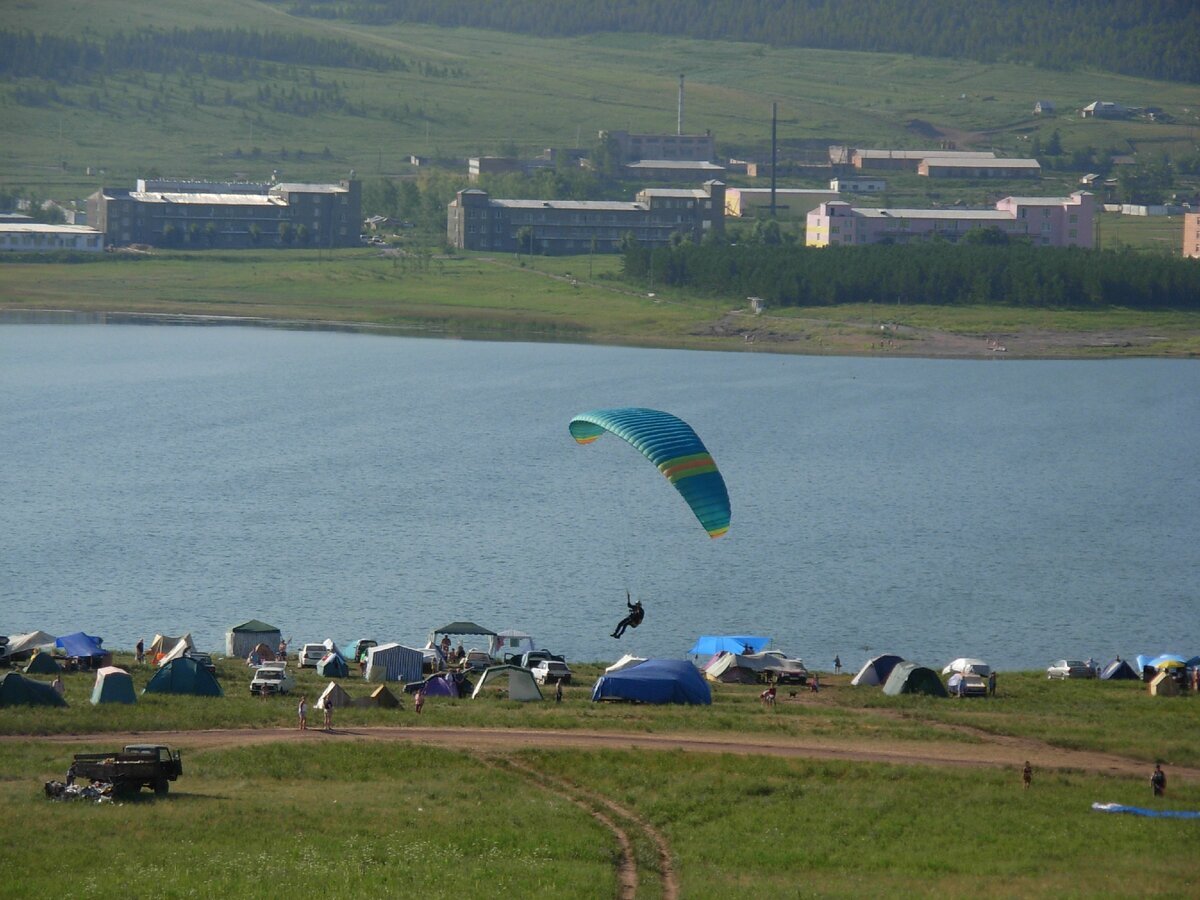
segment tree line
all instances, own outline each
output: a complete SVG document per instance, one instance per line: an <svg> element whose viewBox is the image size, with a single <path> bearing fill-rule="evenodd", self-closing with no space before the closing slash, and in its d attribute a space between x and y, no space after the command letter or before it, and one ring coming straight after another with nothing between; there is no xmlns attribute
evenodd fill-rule
<svg viewBox="0 0 1200 900"><path fill-rule="evenodd" d="M1094 251L1075 248L1038 248L1019 243L988 243L982 234L978 243L957 245L935 241L926 244L814 248L754 243L732 245L710 240L701 245L688 242L653 249L630 242L624 248L624 270L633 279L725 296L759 296L778 306L815 306L857 303L956 305L993 305L1055 309L1092 309L1111 308L1200 310L1200 266L1189 260L1126 250Z"/></svg>
<svg viewBox="0 0 1200 900"><path fill-rule="evenodd" d="M414 65L399 57L372 51L350 41L235 28L170 29L144 29L92 39L0 29L0 74L16 78L38 77L59 84L90 82L98 74L133 70L166 74L180 73L202 75L229 80L261 78L269 65L278 64L410 72ZM436 69L433 75L444 77L450 73Z"/></svg>
<svg viewBox="0 0 1200 900"><path fill-rule="evenodd" d="M343 18L368 24L419 23L450 27L469 27L555 37L607 32L644 33L751 42L775 46L900 53L991 62L1029 63L1053 69L1087 68L1179 82L1200 83L1200 6L1192 0L1075 0L1058 3L1034 0L860 0L853 4L828 0L639 0L453 0L297 0L288 6L294 14L325 18Z"/></svg>

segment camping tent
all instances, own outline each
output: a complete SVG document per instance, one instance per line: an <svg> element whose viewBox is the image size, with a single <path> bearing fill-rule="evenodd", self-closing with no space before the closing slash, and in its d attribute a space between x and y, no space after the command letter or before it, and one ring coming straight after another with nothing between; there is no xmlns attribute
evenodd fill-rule
<svg viewBox="0 0 1200 900"><path fill-rule="evenodd" d="M987 679L991 671L990 666L982 660L975 658L957 658L942 669L942 675L949 675L955 673L974 674Z"/></svg>
<svg viewBox="0 0 1200 900"><path fill-rule="evenodd" d="M386 685L380 685L372 692L368 698L355 700L353 705L358 706L376 707L390 709L396 708L400 706L400 702L392 692L388 689Z"/></svg>
<svg viewBox="0 0 1200 900"><path fill-rule="evenodd" d="M0 682L0 707L23 705L68 706L65 700L50 684L32 679L15 672L8 672Z"/></svg>
<svg viewBox="0 0 1200 900"><path fill-rule="evenodd" d="M216 678L206 669L190 657L181 657L169 661L160 667L144 688L143 693L162 693L207 696L223 696L223 692Z"/></svg>
<svg viewBox="0 0 1200 900"><path fill-rule="evenodd" d="M535 643L531 635L514 629L507 629L499 632L489 638L488 652L493 658L502 659L504 654L519 654L536 649Z"/></svg>
<svg viewBox="0 0 1200 900"><path fill-rule="evenodd" d="M1181 693L1179 685L1169 671L1163 671L1154 677L1149 686L1149 693L1153 696L1177 696Z"/></svg>
<svg viewBox="0 0 1200 900"><path fill-rule="evenodd" d="M725 652L718 655L704 670L704 676L711 681L718 681L724 683L754 684L758 682L758 672L761 666L755 666L751 661L751 656L730 652Z"/></svg>
<svg viewBox="0 0 1200 900"><path fill-rule="evenodd" d="M176 659L183 657L189 650L194 649L194 645L190 633L178 639L175 642L161 657L157 657L157 663L160 667Z"/></svg>
<svg viewBox="0 0 1200 900"><path fill-rule="evenodd" d="M472 686L469 680L460 672L435 673L424 680L406 684L404 689L405 693L414 694L423 689L426 696L447 696L453 698L458 698L468 694L472 691Z"/></svg>
<svg viewBox="0 0 1200 900"><path fill-rule="evenodd" d="M277 661L278 657L276 652L276 648L274 648L265 643L259 643L254 646L246 657L255 656L262 663Z"/></svg>
<svg viewBox="0 0 1200 900"><path fill-rule="evenodd" d="M866 685L875 686L884 684L895 666L904 661L902 657L892 654L884 654L875 657L867 662L851 681L853 686Z"/></svg>
<svg viewBox="0 0 1200 900"><path fill-rule="evenodd" d="M180 637L168 636L156 633L147 651L148 657L153 661L158 661L160 665L165 658L174 653L171 658L181 657L186 649L194 649L194 644L189 632ZM184 646L176 652L176 648L182 641Z"/></svg>
<svg viewBox="0 0 1200 900"><path fill-rule="evenodd" d="M129 704L136 703L136 696L130 674L124 670L114 666L106 666L98 669L91 699L92 704L109 703L122 703Z"/></svg>
<svg viewBox="0 0 1200 900"><path fill-rule="evenodd" d="M694 646L687 652L691 655L705 655L709 656L724 651L734 653L759 653L772 641L769 637L746 635L706 635L698 638Z"/></svg>
<svg viewBox="0 0 1200 900"><path fill-rule="evenodd" d="M81 632L71 634L59 637L55 640L55 646L63 650L66 657L86 661L90 664L100 664L106 656L111 656L102 648L103 638L91 636Z"/></svg>
<svg viewBox="0 0 1200 900"><path fill-rule="evenodd" d="M4 654L8 657L15 657L22 654L31 653L41 647L51 646L55 645L55 637L47 632L38 630L31 632L12 636L5 647Z"/></svg>
<svg viewBox="0 0 1200 900"><path fill-rule="evenodd" d="M317 664L316 669L317 674L322 677L347 677L349 673L349 668L345 659L337 652L331 651L321 658Z"/></svg>
<svg viewBox="0 0 1200 900"><path fill-rule="evenodd" d="M711 704L711 694L708 684L693 665L686 660L664 659L649 659L639 664L614 673L602 675L593 687L592 700L622 700L651 703Z"/></svg>
<svg viewBox="0 0 1200 900"><path fill-rule="evenodd" d="M43 650L34 654L25 670L26 674L56 674L61 672L61 667L55 658L49 653Z"/></svg>
<svg viewBox="0 0 1200 900"><path fill-rule="evenodd" d="M397 681L406 682L420 680L424 657L421 651L392 642L375 646L368 649L365 677L368 681Z"/></svg>
<svg viewBox="0 0 1200 900"><path fill-rule="evenodd" d="M605 669L605 673L608 674L622 670L639 664L646 661L646 658L626 654L610 666Z"/></svg>
<svg viewBox="0 0 1200 900"><path fill-rule="evenodd" d="M492 666L484 671L472 694L472 699L476 699L482 694L489 692L506 691L508 699L519 701L539 701L543 699L541 692L529 669L511 665Z"/></svg>
<svg viewBox="0 0 1200 900"><path fill-rule="evenodd" d="M1099 676L1102 680L1140 680L1140 675L1127 660L1115 659L1103 668Z"/></svg>
<svg viewBox="0 0 1200 900"><path fill-rule="evenodd" d="M278 628L258 620L251 620L231 628L226 634L226 656L246 659L257 644L264 643L271 648L277 647L283 637Z"/></svg>
<svg viewBox="0 0 1200 900"><path fill-rule="evenodd" d="M948 696L946 688L935 671L912 662L902 661L895 665L883 686L883 692L890 695L911 694L915 693L941 697Z"/></svg>
<svg viewBox="0 0 1200 900"><path fill-rule="evenodd" d="M315 707L324 710L327 702L332 701L332 710L348 708L354 704L348 693L335 682L330 682L315 703Z"/></svg>

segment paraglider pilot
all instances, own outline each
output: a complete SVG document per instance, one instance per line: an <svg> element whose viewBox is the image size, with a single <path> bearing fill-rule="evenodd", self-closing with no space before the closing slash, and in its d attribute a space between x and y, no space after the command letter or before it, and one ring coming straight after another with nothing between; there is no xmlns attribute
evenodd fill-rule
<svg viewBox="0 0 1200 900"><path fill-rule="evenodd" d="M644 617L644 610L640 600L635 602L631 602L631 597L627 589L627 606L630 611L628 615L620 621L612 634L612 637L619 639L623 634L627 627L637 628L641 623Z"/></svg>

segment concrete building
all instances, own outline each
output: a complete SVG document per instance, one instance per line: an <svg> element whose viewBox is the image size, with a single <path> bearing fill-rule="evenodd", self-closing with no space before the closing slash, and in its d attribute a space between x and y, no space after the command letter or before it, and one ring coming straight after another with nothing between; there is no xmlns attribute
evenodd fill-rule
<svg viewBox="0 0 1200 900"><path fill-rule="evenodd" d="M877 179L858 177L840 177L830 180L830 190L837 193L883 193L886 189L886 181L882 179Z"/></svg>
<svg viewBox="0 0 1200 900"><path fill-rule="evenodd" d="M468 182L477 184L483 176L517 172L523 171L523 166L520 160L510 157L502 157L489 156L485 157L474 157L468 158Z"/></svg>
<svg viewBox="0 0 1200 900"><path fill-rule="evenodd" d="M836 190L776 188L776 217L782 219L804 219L809 212L824 202L839 199ZM732 187L725 190L725 216L730 217L744 217L765 216L770 214L771 192L770 188L742 188Z"/></svg>
<svg viewBox="0 0 1200 900"><path fill-rule="evenodd" d="M641 243L664 245L678 232L698 241L709 231L722 232L724 226L725 184L712 180L699 189L644 189L636 195L634 202L492 199L487 192L476 188L460 191L448 206L447 241L458 249L534 253L552 255L598 252L615 252L628 233Z"/></svg>
<svg viewBox="0 0 1200 900"><path fill-rule="evenodd" d="M955 243L972 230L995 227L1012 238L1026 238L1035 246L1078 247L1091 248L1094 243L1094 197L1089 192L1076 192L1066 198L1007 197L997 203L995 209L889 209L858 207L843 201L826 202L807 216L806 245L816 247L919 242L937 237Z"/></svg>
<svg viewBox="0 0 1200 900"><path fill-rule="evenodd" d="M917 171L919 175L932 178L945 177L970 178L982 179L987 178L1035 178L1040 176L1040 165L1035 159L976 159L957 157L939 157L926 157L920 161Z"/></svg>
<svg viewBox="0 0 1200 900"><path fill-rule="evenodd" d="M991 160L996 158L992 151L954 151L942 149L912 150L868 149L849 149L850 164L857 170L883 170L916 172L923 161L930 158L970 160Z"/></svg>
<svg viewBox="0 0 1200 900"><path fill-rule="evenodd" d="M0 252L48 252L65 250L87 252L100 252L104 250L104 234L95 228L72 225L54 225L28 222L0 221Z"/></svg>
<svg viewBox="0 0 1200 900"><path fill-rule="evenodd" d="M640 160L711 161L716 158L714 138L710 131L703 134L656 134L632 133L625 131L599 131L600 141L613 140L621 162L632 162Z"/></svg>
<svg viewBox="0 0 1200 900"><path fill-rule="evenodd" d="M1183 257L1188 258L1200 259L1200 213L1185 213L1184 219L1182 253Z"/></svg>
<svg viewBox="0 0 1200 900"><path fill-rule="evenodd" d="M135 190L103 188L87 199L89 221L104 234L109 245L143 244L200 248L245 248L257 246L340 247L357 246L361 221L361 184L354 180L325 184L282 183L262 184L139 179Z"/></svg>
<svg viewBox="0 0 1200 900"><path fill-rule="evenodd" d="M725 176L726 170L723 166L705 161L685 160L645 159L622 165L623 178L639 181L682 182L702 183L711 180L719 180Z"/></svg>

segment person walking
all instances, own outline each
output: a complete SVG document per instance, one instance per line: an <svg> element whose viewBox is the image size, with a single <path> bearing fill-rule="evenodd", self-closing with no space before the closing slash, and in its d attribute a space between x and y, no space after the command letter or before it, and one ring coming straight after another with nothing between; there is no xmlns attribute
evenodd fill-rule
<svg viewBox="0 0 1200 900"><path fill-rule="evenodd" d="M1166 777L1161 767L1161 764L1156 764L1154 771L1150 778L1150 783L1155 797L1160 797L1164 796L1166 783Z"/></svg>
<svg viewBox="0 0 1200 900"><path fill-rule="evenodd" d="M1023 789L1028 789L1031 784L1033 771L1030 762L1027 760L1022 771L1022 777Z"/></svg>
<svg viewBox="0 0 1200 900"><path fill-rule="evenodd" d="M307 730L307 695L301 695L298 705L297 711L298 715L298 730Z"/></svg>
<svg viewBox="0 0 1200 900"><path fill-rule="evenodd" d="M414 697L414 709L417 714L421 713L423 708L425 697L425 692L423 687L417 691Z"/></svg>

